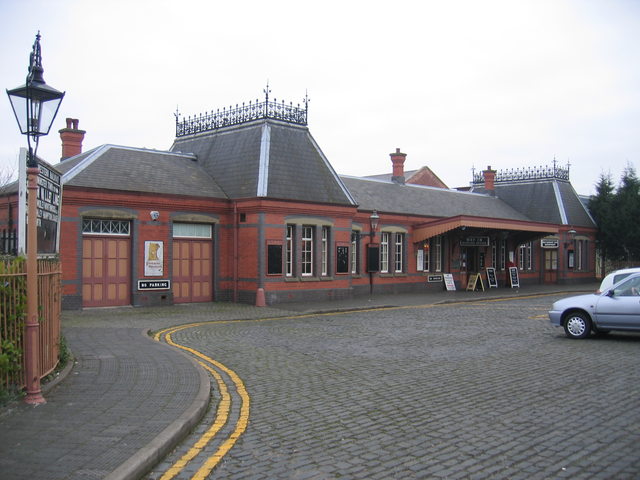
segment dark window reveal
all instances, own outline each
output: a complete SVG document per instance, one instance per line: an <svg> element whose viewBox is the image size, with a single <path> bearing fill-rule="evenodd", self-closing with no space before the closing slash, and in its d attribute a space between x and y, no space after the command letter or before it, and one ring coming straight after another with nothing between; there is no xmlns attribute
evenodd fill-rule
<svg viewBox="0 0 640 480"><path fill-rule="evenodd" d="M268 245L268 274L274 275L283 273L282 265L282 245Z"/></svg>
<svg viewBox="0 0 640 480"><path fill-rule="evenodd" d="M367 272L376 272L380 271L380 244L368 244L367 247Z"/></svg>

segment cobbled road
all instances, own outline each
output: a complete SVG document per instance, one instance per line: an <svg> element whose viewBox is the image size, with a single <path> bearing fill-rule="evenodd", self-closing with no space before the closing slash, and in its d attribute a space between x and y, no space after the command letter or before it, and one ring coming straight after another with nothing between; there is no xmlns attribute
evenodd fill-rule
<svg viewBox="0 0 640 480"><path fill-rule="evenodd" d="M559 478L640 479L640 335L616 334L580 341L566 339L563 332L550 326L546 313L556 296L543 296L496 301L375 310L285 319L202 325L175 333L174 339L215 359L235 371L244 382L251 399L251 413L247 431L213 471L210 478L241 479L554 479Z"/></svg>

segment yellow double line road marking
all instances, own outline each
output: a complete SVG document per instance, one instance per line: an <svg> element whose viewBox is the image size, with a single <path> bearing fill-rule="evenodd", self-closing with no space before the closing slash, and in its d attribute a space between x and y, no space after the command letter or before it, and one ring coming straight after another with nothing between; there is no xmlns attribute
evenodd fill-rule
<svg viewBox="0 0 640 480"><path fill-rule="evenodd" d="M178 461L164 473L160 480L170 480L180 473L188 463L198 456L220 431L229 420L232 401L232 397L223 377L218 371L224 372L230 378L241 401L239 415L234 430L229 436L218 448L214 454L209 456L191 478L198 480L205 479L234 445L247 428L250 405L250 398L242 381L236 373L221 363L194 349L177 343L172 339L172 334L188 328L205 324L199 323L174 327L161 331L154 335L155 340L160 341L164 336L164 341L170 345L188 352L197 358L198 363L212 375L217 384L221 398L218 404L214 421L210 427Z"/></svg>

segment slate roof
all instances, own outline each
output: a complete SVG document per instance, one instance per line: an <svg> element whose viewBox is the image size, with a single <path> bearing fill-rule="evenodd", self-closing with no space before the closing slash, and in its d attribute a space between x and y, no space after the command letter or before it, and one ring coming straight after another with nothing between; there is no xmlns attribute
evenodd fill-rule
<svg viewBox="0 0 640 480"><path fill-rule="evenodd" d="M534 221L591 228L596 228L595 223L577 194L569 182L555 179L541 179L537 180L495 184L495 192L496 196L527 216ZM473 191L485 192L484 188L474 188Z"/></svg>
<svg viewBox="0 0 640 480"><path fill-rule="evenodd" d="M510 220L517 220L530 221L531 219L516 210L500 199L488 195L410 184L401 185L395 183L366 178L342 176L342 179L362 210L376 210L387 213L409 214L444 218L462 215Z"/></svg>
<svg viewBox="0 0 640 480"><path fill-rule="evenodd" d="M405 170L404 173L405 183L443 188L448 189L447 185L427 166L424 166L417 170ZM393 173L384 173L386 174L368 175L361 177L363 178L387 181L393 181Z"/></svg>
<svg viewBox="0 0 640 480"><path fill-rule="evenodd" d="M111 145L103 145L66 160L54 166L63 174L63 185L91 188L176 195L194 195L204 197L227 198L226 194L198 164L192 156L160 151Z"/></svg>
<svg viewBox="0 0 640 480"><path fill-rule="evenodd" d="M231 198L241 198L264 197L308 202L353 205L353 199L309 132L307 127L269 119L263 119L239 125L177 138L171 148L172 152L188 152L196 156L198 162Z"/></svg>

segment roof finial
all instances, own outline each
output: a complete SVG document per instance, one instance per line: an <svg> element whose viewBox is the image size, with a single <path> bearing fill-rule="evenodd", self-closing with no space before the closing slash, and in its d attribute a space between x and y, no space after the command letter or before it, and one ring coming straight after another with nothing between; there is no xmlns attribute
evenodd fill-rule
<svg viewBox="0 0 640 480"><path fill-rule="evenodd" d="M265 94L265 100L268 104L269 98L269 94L271 91L269 87L269 80L267 80L266 87L263 91Z"/></svg>

